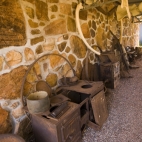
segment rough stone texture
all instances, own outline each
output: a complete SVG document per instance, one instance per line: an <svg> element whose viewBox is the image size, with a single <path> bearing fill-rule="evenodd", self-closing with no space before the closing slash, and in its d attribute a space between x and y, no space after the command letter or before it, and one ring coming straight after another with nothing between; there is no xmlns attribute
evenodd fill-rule
<svg viewBox="0 0 142 142"><path fill-rule="evenodd" d="M66 21L62 19L57 19L59 20L56 20L52 22L44 28L46 36L47 35L54 35L63 34L67 32L66 27Z"/></svg>
<svg viewBox="0 0 142 142"><path fill-rule="evenodd" d="M71 48L67 46L65 52L68 53L69 53L71 49L69 49Z"/></svg>
<svg viewBox="0 0 142 142"><path fill-rule="evenodd" d="M21 53L20 53L16 51L12 50L13 51L9 51L6 55L5 59L7 63L8 66L13 66L21 62L22 61L22 57Z"/></svg>
<svg viewBox="0 0 142 142"><path fill-rule="evenodd" d="M8 112L0 107L0 134L10 133L12 129L11 125L9 121L9 117Z"/></svg>
<svg viewBox="0 0 142 142"><path fill-rule="evenodd" d="M45 26L45 23L44 22L40 22L39 25L40 26Z"/></svg>
<svg viewBox="0 0 142 142"><path fill-rule="evenodd" d="M43 49L41 45L39 45L36 49L36 51L34 51L38 54L41 54L43 51Z"/></svg>
<svg viewBox="0 0 142 142"><path fill-rule="evenodd" d="M80 78L81 77L82 65L80 60L78 60L77 64L76 73L78 78Z"/></svg>
<svg viewBox="0 0 142 142"><path fill-rule="evenodd" d="M48 65L49 64L45 63L44 62L43 67L44 72L48 71Z"/></svg>
<svg viewBox="0 0 142 142"><path fill-rule="evenodd" d="M69 38L68 34L64 34L66 35L63 35L63 39L66 40L68 40L68 36Z"/></svg>
<svg viewBox="0 0 142 142"><path fill-rule="evenodd" d="M49 3L58 3L60 1L58 0L48 0Z"/></svg>
<svg viewBox="0 0 142 142"><path fill-rule="evenodd" d="M47 83L52 87L56 86L57 82L57 78L58 79L56 74L49 74L46 78Z"/></svg>
<svg viewBox="0 0 142 142"><path fill-rule="evenodd" d="M92 24L90 19L88 22L89 29L90 27L91 29Z"/></svg>
<svg viewBox="0 0 142 142"><path fill-rule="evenodd" d="M61 14L58 15L62 18L65 18L65 15Z"/></svg>
<svg viewBox="0 0 142 142"><path fill-rule="evenodd" d="M91 36L94 37L95 37L95 31L92 29L90 29Z"/></svg>
<svg viewBox="0 0 142 142"><path fill-rule="evenodd" d="M33 53L32 49L28 48L25 48L24 52L26 61L34 60L34 51Z"/></svg>
<svg viewBox="0 0 142 142"><path fill-rule="evenodd" d="M79 37L72 35L70 38L70 42L71 48L74 54L79 58L84 58L86 54L87 49L85 44L84 43Z"/></svg>
<svg viewBox="0 0 142 142"><path fill-rule="evenodd" d="M103 23L105 22L101 23L101 26L104 30L105 28L105 23Z"/></svg>
<svg viewBox="0 0 142 142"><path fill-rule="evenodd" d="M9 1L11 0L5 0L0 2L1 7L0 10L0 18L2 21L0 23L1 30L0 31L0 49L4 47L15 46L20 46L25 45L26 41L26 37L25 20L23 14L23 12L21 8L20 3L15 0Z"/></svg>
<svg viewBox="0 0 142 142"><path fill-rule="evenodd" d="M20 97L20 93L21 89L22 85L21 87L23 79L23 78L27 70L27 67L25 66L21 66L17 68L13 70L12 70L10 74L11 78L15 84L14 88L10 91L11 93L15 91L16 94L14 95L18 95L14 97Z"/></svg>
<svg viewBox="0 0 142 142"><path fill-rule="evenodd" d="M95 41L93 40L95 39L92 39L92 43L93 45Z"/></svg>
<svg viewBox="0 0 142 142"><path fill-rule="evenodd" d="M27 76L26 80L28 83L32 83L38 80L38 79L34 71L32 70L34 69L31 69Z"/></svg>
<svg viewBox="0 0 142 142"><path fill-rule="evenodd" d="M96 24L94 20L92 22L92 27L95 31L96 29Z"/></svg>
<svg viewBox="0 0 142 142"><path fill-rule="evenodd" d="M79 18L82 20L87 20L87 10L81 10L79 13Z"/></svg>
<svg viewBox="0 0 142 142"><path fill-rule="evenodd" d="M31 28L37 28L38 27L38 23L37 22L33 22L30 18L28 21L28 22Z"/></svg>
<svg viewBox="0 0 142 142"><path fill-rule="evenodd" d="M42 32L38 29L34 30L31 30L31 34L33 35L40 34Z"/></svg>
<svg viewBox="0 0 142 142"><path fill-rule="evenodd" d="M64 40L63 37L64 36L60 36L57 40L57 42L62 42Z"/></svg>
<svg viewBox="0 0 142 142"><path fill-rule="evenodd" d="M34 19L34 12L33 8L31 8L27 6L26 9L26 14L32 19Z"/></svg>
<svg viewBox="0 0 142 142"><path fill-rule="evenodd" d="M68 57L69 62L71 63L72 67L75 67L76 63L76 59L71 53Z"/></svg>
<svg viewBox="0 0 142 142"><path fill-rule="evenodd" d="M104 21L104 18L101 14L100 19L102 21Z"/></svg>
<svg viewBox="0 0 142 142"><path fill-rule="evenodd" d="M52 51L54 49L55 45L55 39L53 38L48 38L50 39L46 39L46 41L43 45L44 50L47 51Z"/></svg>
<svg viewBox="0 0 142 142"><path fill-rule="evenodd" d="M63 76L67 77L69 72L71 69L71 68L67 62L62 68L60 72L60 73L62 76L63 78Z"/></svg>
<svg viewBox="0 0 142 142"><path fill-rule="evenodd" d="M67 19L67 27L68 31L73 32L77 31L76 30L76 25L75 20L69 17Z"/></svg>
<svg viewBox="0 0 142 142"><path fill-rule="evenodd" d="M89 45L91 45L92 41L91 42L91 38L87 39L86 40Z"/></svg>
<svg viewBox="0 0 142 142"><path fill-rule="evenodd" d="M97 30L96 37L96 41L98 46L103 50L105 50L106 45L104 45L104 39L106 38L103 37L104 33L104 31L100 26Z"/></svg>
<svg viewBox="0 0 142 142"><path fill-rule="evenodd" d="M67 15L71 15L71 5L70 4L60 3L60 12L63 14Z"/></svg>
<svg viewBox="0 0 142 142"><path fill-rule="evenodd" d="M82 142L141 142L142 140L142 134L141 136L142 130L142 118L141 120L142 114L142 89L141 85L142 81L142 75L141 77L142 71L142 61L137 61L136 63L140 68L138 69L130 70L130 75L134 77L132 78L124 78L120 80L120 83L115 90L110 89L109 88L106 94L108 104L109 112L109 116L107 120L100 131L95 131L89 127L84 132Z"/></svg>
<svg viewBox="0 0 142 142"><path fill-rule="evenodd" d="M68 34L65 34L61 36L57 39L57 42L62 42L63 40L67 40L68 38Z"/></svg>
<svg viewBox="0 0 142 142"><path fill-rule="evenodd" d="M0 87L1 91L0 96L1 99L15 99L19 97L20 97L20 93L21 85L23 77L24 76L27 69L25 66L21 66L13 70L9 73L1 75L0 78Z"/></svg>
<svg viewBox="0 0 142 142"><path fill-rule="evenodd" d="M116 25L117 27L117 21L114 20L110 23L111 27L110 25L110 30L115 34L117 34L117 30Z"/></svg>
<svg viewBox="0 0 142 142"><path fill-rule="evenodd" d="M67 43L68 42L62 42L62 43L58 45L58 48L61 53L65 48Z"/></svg>
<svg viewBox="0 0 142 142"><path fill-rule="evenodd" d="M72 3L72 8L75 9L76 9L77 5L77 3L73 2Z"/></svg>
<svg viewBox="0 0 142 142"><path fill-rule="evenodd" d="M50 64L52 68L53 69L57 68L59 66L63 65L63 64L65 61L63 58L57 55L52 55L48 57L50 61ZM56 51L52 53L56 54L60 54ZM63 56L64 56L64 55L63 54Z"/></svg>
<svg viewBox="0 0 142 142"><path fill-rule="evenodd" d="M92 48L97 51L100 52L101 52L99 48L98 47L98 46L93 45Z"/></svg>
<svg viewBox="0 0 142 142"><path fill-rule="evenodd" d="M53 19L57 17L55 15L51 15L50 19Z"/></svg>
<svg viewBox="0 0 142 142"><path fill-rule="evenodd" d="M72 13L75 19L75 10L73 9Z"/></svg>
<svg viewBox="0 0 142 142"><path fill-rule="evenodd" d="M35 0L23 0L29 2L33 4L34 4Z"/></svg>
<svg viewBox="0 0 142 142"><path fill-rule="evenodd" d="M57 5L52 5L50 8L52 12L57 12L58 10L58 9Z"/></svg>
<svg viewBox="0 0 142 142"><path fill-rule="evenodd" d="M38 37L31 39L31 45L33 45L38 43L44 41L44 37L43 36L39 36L41 37Z"/></svg>
<svg viewBox="0 0 142 142"><path fill-rule="evenodd" d="M23 96L27 96L31 93L35 91L34 88L35 87L31 84L33 83L30 83L26 81L25 81L23 93Z"/></svg>
<svg viewBox="0 0 142 142"><path fill-rule="evenodd" d="M44 2L39 0L36 0L35 3L36 9L36 13L37 19L45 21L48 21L49 20L48 15L48 10L47 3ZM44 10L43 11L43 9L44 9Z"/></svg>
<svg viewBox="0 0 142 142"><path fill-rule="evenodd" d="M85 23L81 25L82 32L85 38L90 38L90 34L88 25L89 24Z"/></svg>
<svg viewBox="0 0 142 142"><path fill-rule="evenodd" d="M2 56L0 56L0 72L3 68L4 57Z"/></svg>
<svg viewBox="0 0 142 142"><path fill-rule="evenodd" d="M38 77L39 79L41 77L41 73L40 64L37 62L35 63L33 69L34 67L34 71Z"/></svg>
<svg viewBox="0 0 142 142"><path fill-rule="evenodd" d="M90 53L89 57L90 61L94 61L95 57L94 53Z"/></svg>

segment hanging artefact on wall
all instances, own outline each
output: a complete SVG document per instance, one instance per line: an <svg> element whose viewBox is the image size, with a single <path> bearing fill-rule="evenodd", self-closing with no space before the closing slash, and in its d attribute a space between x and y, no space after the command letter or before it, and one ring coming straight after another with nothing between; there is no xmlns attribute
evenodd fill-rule
<svg viewBox="0 0 142 142"><path fill-rule="evenodd" d="M83 9L82 3L80 3L77 5L76 12L76 24L80 35L83 41L87 47L89 49L93 52L98 55L100 55L100 52L97 51L92 48L87 42L84 37L80 26L79 19L79 13L80 9Z"/></svg>

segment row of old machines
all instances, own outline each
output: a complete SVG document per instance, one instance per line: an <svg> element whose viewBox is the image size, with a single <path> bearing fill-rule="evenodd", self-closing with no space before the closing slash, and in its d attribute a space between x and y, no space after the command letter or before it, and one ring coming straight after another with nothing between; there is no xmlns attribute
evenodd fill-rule
<svg viewBox="0 0 142 142"><path fill-rule="evenodd" d="M86 126L92 127L95 130L99 130L102 126L106 120L108 116L107 104L106 101L104 89L104 85L102 81L95 82L91 81L79 80L70 85L63 85L58 88L57 95L53 96L50 100L50 106L51 106L49 110L43 113L37 114L32 114L32 125L35 138L35 141L38 142L42 141L43 142L80 142L81 140L81 133L85 127Z"/></svg>
<svg viewBox="0 0 142 142"><path fill-rule="evenodd" d="M56 91L56 95L50 98L50 109L47 111L43 113L37 114L32 114L32 125L35 138L35 142L80 142L81 140L81 134L85 127L88 126L92 128L96 131L96 130L100 130L103 125L107 119L108 115L107 103L105 95L105 89L104 82L102 81L94 81L80 80L76 80L73 82L69 82L69 77L66 81L66 84L62 84ZM102 78L105 80L109 80L108 84L107 82L107 87L114 88L116 87L119 82L120 75L120 67L119 62L116 62L112 63L105 63L101 64L101 68Z"/></svg>

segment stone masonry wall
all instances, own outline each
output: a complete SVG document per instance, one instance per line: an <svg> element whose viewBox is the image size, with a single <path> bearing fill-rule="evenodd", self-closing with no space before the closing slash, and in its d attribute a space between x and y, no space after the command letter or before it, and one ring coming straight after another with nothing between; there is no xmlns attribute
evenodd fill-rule
<svg viewBox="0 0 142 142"><path fill-rule="evenodd" d="M24 135L21 127L28 121L24 121L25 116L22 107L20 97L21 86L23 78L30 64L39 57L47 53L61 54L68 59L76 72L76 73L79 78L83 67L83 62L87 54L87 48L80 37L76 27L75 16L75 11L78 1L76 0L15 0L5 0L0 2L2 15L0 15L0 26L2 30L0 32L0 41L1 39L0 48L0 104L0 126L1 130L0 133L8 133L10 132L17 133L23 136ZM120 23L116 21L115 13L107 16L95 9L89 10L81 10L79 15L81 27L85 38L92 48L99 50L96 45L97 45L101 48L103 52L111 50L112 41L112 37L108 30L111 30L119 39L120 33ZM53 55L42 58L38 61L28 75L24 85L24 90L23 95L27 95L34 90L34 83L40 78L46 80L53 89L58 85L58 80L64 76L74 76L69 65L64 59L54 55ZM124 24L123 42L124 46L136 46L138 38L138 25L129 23L129 20L125 19ZM96 62L96 58L90 53L90 58L91 62ZM108 10L113 8L113 4L109 4Z"/></svg>

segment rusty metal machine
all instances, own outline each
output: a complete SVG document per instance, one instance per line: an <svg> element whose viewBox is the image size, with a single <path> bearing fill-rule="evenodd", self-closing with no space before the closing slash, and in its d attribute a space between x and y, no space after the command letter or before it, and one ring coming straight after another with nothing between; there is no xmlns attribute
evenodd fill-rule
<svg viewBox="0 0 142 142"><path fill-rule="evenodd" d="M100 129L106 120L108 116L108 112L106 102L104 90L104 85L102 81L94 82L92 81L80 80L76 77L75 72L71 66L71 68L74 74L74 77L65 77L60 80L61 85L56 91L56 95L51 97L50 98L50 106L49 110L38 112L40 113L32 113L30 114L31 118L31 121L35 139L35 142L80 142L81 140L81 130L83 130L86 125L86 124L96 130ZM51 90L47 83L46 83L42 80L40 80L36 86L37 91L46 91L49 95L51 94ZM43 57L51 54L47 54L43 56L34 61L29 68L26 73L22 84L21 94L21 98L24 106L26 105L26 101L23 96L23 87L27 76L30 70L37 61ZM28 107L24 109L29 113ZM59 56L60 55L54 54L55 55ZM42 100L38 100L38 102L40 101Z"/></svg>
<svg viewBox="0 0 142 142"><path fill-rule="evenodd" d="M60 105L62 106L55 107L54 105L53 109L51 106L50 112L46 112L39 115L32 115L32 124L36 142L75 142L79 142L81 139L80 119L79 105L71 102L67 102L62 104ZM58 115L53 115L53 114L57 114ZM52 116L51 114L52 112Z"/></svg>
<svg viewBox="0 0 142 142"><path fill-rule="evenodd" d="M108 52L110 53L103 53L100 57L99 55L100 67L100 80L101 80L105 82L105 86L108 88L112 88L113 89L117 87L115 86L118 86L120 78L120 62L113 52Z"/></svg>
<svg viewBox="0 0 142 142"><path fill-rule="evenodd" d="M106 120L108 116L108 112L106 102L104 90L104 85L102 81L94 82L82 80L79 80L77 84L70 86L61 86L60 88L62 92L66 97L70 98L71 101L77 104L79 104L80 108L81 125L81 129L83 129L84 125L89 124L87 125L97 130L99 130L102 126L103 124Z"/></svg>
<svg viewBox="0 0 142 142"><path fill-rule="evenodd" d="M108 63L104 63L100 64L101 79L106 82L106 87L114 89L115 88L118 86L120 78L120 63L119 61L117 62L113 62L115 63L110 62Z"/></svg>

